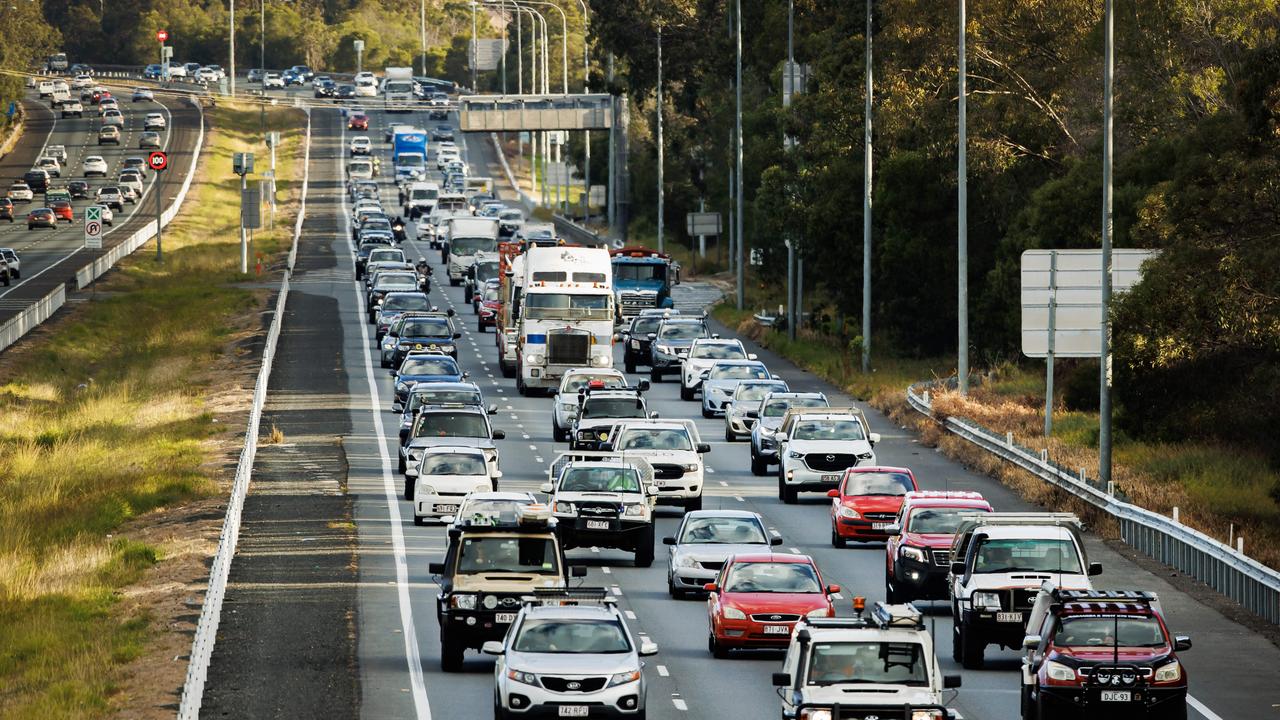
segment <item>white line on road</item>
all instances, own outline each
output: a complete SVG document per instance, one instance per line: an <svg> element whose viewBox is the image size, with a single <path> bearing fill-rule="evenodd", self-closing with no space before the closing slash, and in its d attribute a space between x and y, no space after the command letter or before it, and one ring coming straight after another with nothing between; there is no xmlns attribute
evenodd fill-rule
<svg viewBox="0 0 1280 720"><path fill-rule="evenodd" d="M1188 694L1187 699L1188 704L1199 713L1207 720L1223 720L1223 718L1211 710L1198 700Z"/></svg>
<svg viewBox="0 0 1280 720"><path fill-rule="evenodd" d="M801 550L798 548L794 547L790 547L789 550L792 554L800 554Z"/></svg>
<svg viewBox="0 0 1280 720"><path fill-rule="evenodd" d="M745 502L744 498L741 496L734 496L736 501L741 502Z"/></svg>
<svg viewBox="0 0 1280 720"><path fill-rule="evenodd" d="M624 613L628 620L636 620L637 618L636 614L631 610L625 610Z"/></svg>
<svg viewBox="0 0 1280 720"><path fill-rule="evenodd" d="M668 668L664 665L657 665L656 668L660 676L665 677L669 677L669 672Z"/></svg>
<svg viewBox="0 0 1280 720"><path fill-rule="evenodd" d="M687 703L683 699L677 698L672 699L673 704L678 710L683 711L687 711L688 709Z"/></svg>

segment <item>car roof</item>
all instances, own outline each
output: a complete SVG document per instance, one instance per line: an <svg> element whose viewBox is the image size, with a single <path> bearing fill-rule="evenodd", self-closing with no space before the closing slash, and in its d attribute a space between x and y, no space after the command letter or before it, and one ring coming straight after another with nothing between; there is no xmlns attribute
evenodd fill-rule
<svg viewBox="0 0 1280 720"><path fill-rule="evenodd" d="M468 382L441 382L437 383L433 383L416 385L411 391L411 395L420 391L435 390L451 391L464 390L480 391L477 383Z"/></svg>
<svg viewBox="0 0 1280 720"><path fill-rule="evenodd" d="M801 554L762 552L758 553L749 553L734 555L730 560L736 563L742 562L792 564L807 564L816 566L815 562L811 556Z"/></svg>
<svg viewBox="0 0 1280 720"><path fill-rule="evenodd" d="M634 470L637 469L634 463L612 460L574 460L567 464L561 472L567 471L572 468L580 468L582 467L595 468L629 469Z"/></svg>
<svg viewBox="0 0 1280 720"><path fill-rule="evenodd" d="M583 605L569 606L549 605L547 606L529 606L526 612L526 617L542 618L579 619L596 621L603 620L619 620L618 610L606 605Z"/></svg>
<svg viewBox="0 0 1280 720"><path fill-rule="evenodd" d="M761 520L760 516L756 512L743 510L719 509L712 510L708 509L704 510L691 511L684 514L686 519L699 518L724 518L728 517L737 518L748 518L757 520Z"/></svg>
<svg viewBox="0 0 1280 720"><path fill-rule="evenodd" d="M442 454L446 453L461 454L468 454L484 456L484 450L478 447L468 446L441 445L439 446L429 446L424 449L424 454Z"/></svg>
<svg viewBox="0 0 1280 720"><path fill-rule="evenodd" d="M713 369L717 366L750 366L748 367L764 366L763 362L758 360L740 359L724 359L722 360L718 360L712 365ZM764 380L764 378L760 378L759 380Z"/></svg>

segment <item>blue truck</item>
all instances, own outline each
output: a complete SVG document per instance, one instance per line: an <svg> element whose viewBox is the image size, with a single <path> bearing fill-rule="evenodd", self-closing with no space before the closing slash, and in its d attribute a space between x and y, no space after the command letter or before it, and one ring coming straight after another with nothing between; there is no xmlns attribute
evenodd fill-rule
<svg viewBox="0 0 1280 720"><path fill-rule="evenodd" d="M628 246L611 250L611 260L616 304L621 318L626 319L636 316L644 309L674 307L670 288L679 282L679 265L673 262L670 255L640 246Z"/></svg>
<svg viewBox="0 0 1280 720"><path fill-rule="evenodd" d="M427 142L427 134L425 130L418 128L403 128L396 131L393 137L393 165L397 182L417 179L425 176L426 172Z"/></svg>

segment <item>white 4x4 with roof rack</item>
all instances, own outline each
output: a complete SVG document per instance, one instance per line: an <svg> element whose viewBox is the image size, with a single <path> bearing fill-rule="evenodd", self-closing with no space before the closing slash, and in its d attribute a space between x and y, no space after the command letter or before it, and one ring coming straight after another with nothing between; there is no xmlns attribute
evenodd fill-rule
<svg viewBox="0 0 1280 720"><path fill-rule="evenodd" d="M1042 585L1048 580L1064 590L1092 590L1091 577L1102 573L1102 565L1088 563L1081 532L1083 523L1071 513L978 513L958 525L951 549L953 559L948 578L953 618L953 658L967 669L982 668L985 645L995 644L1011 649L1020 649L1025 633L1026 621Z"/></svg>
<svg viewBox="0 0 1280 720"><path fill-rule="evenodd" d="M921 613L911 604L892 605L876 602L869 618L863 618L863 598L854 598L855 618L804 618L796 625L781 672L773 674L773 684L780 688L782 718L798 720L838 720L842 718L905 718L909 720L960 720L961 715L945 706L943 692L961 686L960 675L942 675L930 632L926 630Z"/></svg>
<svg viewBox="0 0 1280 720"><path fill-rule="evenodd" d="M496 490L501 471L490 469L484 451L479 448L467 446L438 446L427 448L418 464L418 472L414 487L413 500L415 525L422 525L427 518L456 517L463 499L472 492L491 492Z"/></svg>
<svg viewBox="0 0 1280 720"><path fill-rule="evenodd" d="M541 492L548 494L562 544L567 549L578 547L599 547L614 548L634 552L636 567L650 567L654 556L653 506L657 490L653 484L653 469L645 459L618 453L567 453L559 456L548 469L549 481L540 487Z"/></svg>

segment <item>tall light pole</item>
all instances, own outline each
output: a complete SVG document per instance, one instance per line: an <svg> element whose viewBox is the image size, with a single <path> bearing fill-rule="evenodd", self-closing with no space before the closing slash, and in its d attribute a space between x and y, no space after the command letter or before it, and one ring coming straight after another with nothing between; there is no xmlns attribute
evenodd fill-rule
<svg viewBox="0 0 1280 720"><path fill-rule="evenodd" d="M660 22L657 31L657 59L656 128L657 152L657 237L658 251L663 252L665 247L664 240L664 201L665 197L664 184L663 112L662 47L662 27Z"/></svg>
<svg viewBox="0 0 1280 720"><path fill-rule="evenodd" d="M784 241L787 252L787 276L786 285L787 311L786 315L788 338L794 340L796 336L796 289L795 274L796 242L790 237ZM787 31L787 61L784 84L784 107L790 107L792 96L795 92L794 81L794 50L793 41L794 19L794 0L788 0ZM794 193L789 193L789 201L794 201ZM784 133L784 151L786 145Z"/></svg>
<svg viewBox="0 0 1280 720"><path fill-rule="evenodd" d="M421 58L420 62L421 74L425 77L427 72L426 68L427 48L425 18L425 8L426 0L420 0L420 38Z"/></svg>
<svg viewBox="0 0 1280 720"><path fill-rule="evenodd" d="M865 373L870 371L871 321L872 184L873 178L872 133L873 83L873 54L872 39L873 23L872 0L866 0L864 131L863 256L862 320L862 346L861 369Z"/></svg>
<svg viewBox="0 0 1280 720"><path fill-rule="evenodd" d="M265 60L265 28L266 0L261 0L261 7L260 18L261 22L260 29L260 66L264 72L266 67Z"/></svg>
<svg viewBox="0 0 1280 720"><path fill-rule="evenodd" d="M958 389L961 395L967 394L969 385L968 293L967 222L967 54L966 50L967 20L966 0L959 0L958 61L958 249L958 302L957 309L958 331L958 356L957 361Z"/></svg>
<svg viewBox="0 0 1280 720"><path fill-rule="evenodd" d="M582 197L582 203L584 222L590 219L591 158L591 130L584 130L584 193ZM585 0L578 0L583 13L583 53L584 93L590 93L589 60L589 13Z"/></svg>
<svg viewBox="0 0 1280 720"><path fill-rule="evenodd" d="M229 88L231 96L235 96L236 71L235 32L235 0L229 0L229 26L230 30L229 35Z"/></svg>
<svg viewBox="0 0 1280 720"><path fill-rule="evenodd" d="M1114 34L1114 0L1105 0L1104 11L1105 42L1104 49L1104 123L1103 146L1103 200L1101 242L1101 299L1100 338L1099 479L1105 488L1111 480L1112 448L1111 419L1112 411L1112 368L1109 308L1112 292L1112 260L1113 200L1112 171L1114 147L1113 124Z"/></svg>
<svg viewBox="0 0 1280 720"><path fill-rule="evenodd" d="M477 35L477 3L473 0L471 4L472 14L471 52L469 60L471 67L471 90L473 93L477 92L477 69L476 65L478 58Z"/></svg>
<svg viewBox="0 0 1280 720"><path fill-rule="evenodd" d="M745 274L744 269L745 261L743 229L743 209L744 205L743 188L742 94L742 33L741 0L735 0L736 83L735 87L736 99L734 149L735 157L735 199L736 211L735 226L737 262L737 277L736 308L741 311L745 305Z"/></svg>

